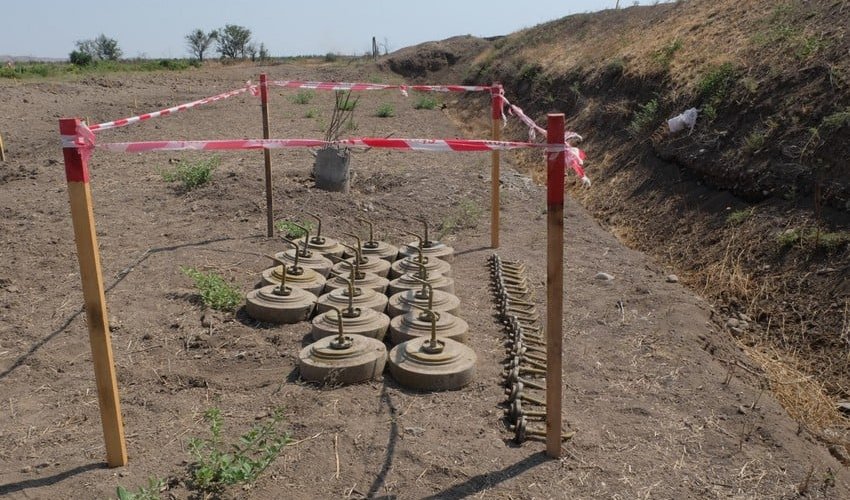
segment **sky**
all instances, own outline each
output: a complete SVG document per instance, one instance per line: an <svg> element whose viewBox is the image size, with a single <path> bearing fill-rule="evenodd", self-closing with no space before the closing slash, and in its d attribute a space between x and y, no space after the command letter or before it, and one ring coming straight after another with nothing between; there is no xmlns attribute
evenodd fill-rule
<svg viewBox="0 0 850 500"><path fill-rule="evenodd" d="M189 57L184 36L197 27L207 31L229 24L241 25L252 30L252 41L264 43L272 56L312 55L332 52L347 55L361 55L370 51L373 35L391 51L423 42L470 34L481 37L503 35L571 14L613 8L617 0L533 0L527 3L516 0L435 0L414 2L394 0L363 0L359 2L335 0L309 1L277 0L253 0L249 2L214 0L123 0L113 1L77 0L7 0L0 3L0 55L67 58L77 40L92 39L102 33L117 40L125 57L170 58ZM622 0L621 5L633 5L633 0Z"/></svg>

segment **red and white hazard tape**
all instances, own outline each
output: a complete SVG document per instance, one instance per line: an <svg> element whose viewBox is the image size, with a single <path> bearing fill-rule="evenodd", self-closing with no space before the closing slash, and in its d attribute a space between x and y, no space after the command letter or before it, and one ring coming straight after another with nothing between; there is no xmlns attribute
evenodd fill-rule
<svg viewBox="0 0 850 500"><path fill-rule="evenodd" d="M209 97L154 112L103 123L90 125L88 129L92 131L98 131L121 127L158 117L165 116L175 113L188 110L200 105L206 104L229 98L243 93L249 90L252 94L256 94L256 86L248 82L245 87L233 90Z"/></svg>
<svg viewBox="0 0 850 500"><path fill-rule="evenodd" d="M63 147L85 147L114 152L139 153L144 152L194 150L208 151L221 150L244 150L297 148L319 148L329 146L388 149L430 152L474 152L548 147L546 144L500 141L452 139L398 139L376 138L349 138L330 142L316 139L247 139L192 141L152 141L142 142L108 143L93 145L81 145L70 137L68 141L63 143ZM565 151L562 146L559 151ZM559 145L552 145L557 149Z"/></svg>
<svg viewBox="0 0 850 500"><path fill-rule="evenodd" d="M492 87L488 86L441 85L396 85L364 83L328 82L305 81L271 81L269 84L281 87L290 88L298 88L322 90L357 91L382 90L400 90L405 96L409 90L413 90L427 92L453 92L490 91Z"/></svg>

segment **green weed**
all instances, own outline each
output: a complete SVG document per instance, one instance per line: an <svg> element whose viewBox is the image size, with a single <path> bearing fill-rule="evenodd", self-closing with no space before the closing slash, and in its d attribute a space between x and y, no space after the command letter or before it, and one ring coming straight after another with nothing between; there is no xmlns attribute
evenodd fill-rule
<svg viewBox="0 0 850 500"><path fill-rule="evenodd" d="M677 38L652 54L653 59L660 64L663 68L668 69L676 52L682 48L682 41Z"/></svg>
<svg viewBox="0 0 850 500"><path fill-rule="evenodd" d="M302 90L293 95L290 99L293 104L305 105L310 103L315 96L315 92L312 90L306 89L308 90Z"/></svg>
<svg viewBox="0 0 850 500"><path fill-rule="evenodd" d="M850 242L850 232L844 231L832 232L822 231L817 228L812 227L808 228L793 228L785 230L777 235L777 242L783 247L788 248L799 244L801 247L808 246L828 251L833 251L843 247Z"/></svg>
<svg viewBox="0 0 850 500"><path fill-rule="evenodd" d="M725 63L717 67L712 68L708 73L703 76L698 83L697 88L698 94L702 97L703 103L701 111L703 116L712 122L717 116L717 108L725 102L735 76L736 71L734 67L731 63Z"/></svg>
<svg viewBox="0 0 850 500"><path fill-rule="evenodd" d="M160 493L165 485L165 480L152 477L148 479L148 485L141 487L135 492L130 491L121 486L118 485L116 493L118 500L160 500Z"/></svg>
<svg viewBox="0 0 850 500"><path fill-rule="evenodd" d="M759 130L752 130L744 139L743 150L747 153L753 153L761 149L764 145L766 141L766 137L763 131Z"/></svg>
<svg viewBox="0 0 850 500"><path fill-rule="evenodd" d="M216 310L225 311L234 311L242 301L243 297L242 293L237 289L225 281L223 277L212 271L204 273L194 268L187 268L181 267L181 272L192 279L200 294L202 302L208 307Z"/></svg>
<svg viewBox="0 0 850 500"><path fill-rule="evenodd" d="M210 438L194 438L189 441L189 450L195 461L191 469L194 486L205 493L221 494L226 486L237 484L252 484L280 454L284 446L291 441L287 431L277 429L283 418L282 410L278 409L262 424L254 427L246 433L240 436L237 443L225 443L222 436L223 420L219 409L211 408L205 412L204 417L210 428Z"/></svg>
<svg viewBox="0 0 850 500"><path fill-rule="evenodd" d="M213 171L220 165L220 157L214 156L210 158L198 160L193 162L183 160L179 160L177 164L173 170L160 170L160 174L165 182L180 182L183 191L190 191L211 181Z"/></svg>
<svg viewBox="0 0 850 500"><path fill-rule="evenodd" d="M754 214L755 210L754 208L743 209L734 211L729 214L726 219L726 224L730 226L738 226L742 224L747 220Z"/></svg>
<svg viewBox="0 0 850 500"><path fill-rule="evenodd" d="M828 132L832 132L842 127L850 127L850 106L845 110L834 113L824 118L821 123L821 128L825 129Z"/></svg>
<svg viewBox="0 0 850 500"><path fill-rule="evenodd" d="M376 112L376 116L384 118L389 117L394 117L394 108L390 103L385 103L380 106Z"/></svg>
<svg viewBox="0 0 850 500"><path fill-rule="evenodd" d="M465 199L459 203L455 211L448 215L440 222L438 234L440 239L447 235L465 229L475 228L484 210L473 200Z"/></svg>
<svg viewBox="0 0 850 500"><path fill-rule="evenodd" d="M300 238L306 235L306 232L297 226L299 225L311 232L314 226L312 221L306 221L298 223L287 220L279 220L275 222L275 226L279 232L284 233L288 238L293 239Z"/></svg>
<svg viewBox="0 0 850 500"><path fill-rule="evenodd" d="M304 117L307 118L314 118L318 116L318 112L315 108L311 108L305 113Z"/></svg>
<svg viewBox="0 0 850 500"><path fill-rule="evenodd" d="M658 103L657 99L653 99L648 102L639 106L639 110L635 112L634 116L627 128L630 134L634 137L636 137L648 130L656 119L658 114Z"/></svg>
<svg viewBox="0 0 850 500"><path fill-rule="evenodd" d="M421 109L432 110L436 108L437 104L437 100L430 96L421 96L414 104L414 109Z"/></svg>

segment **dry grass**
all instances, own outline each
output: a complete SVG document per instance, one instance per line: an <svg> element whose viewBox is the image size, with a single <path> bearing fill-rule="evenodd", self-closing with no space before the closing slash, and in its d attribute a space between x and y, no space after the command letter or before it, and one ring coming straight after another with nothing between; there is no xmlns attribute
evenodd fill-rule
<svg viewBox="0 0 850 500"><path fill-rule="evenodd" d="M773 395L793 418L811 432L826 441L846 444L850 438L850 420L843 416L837 408L837 401L828 395L824 385L812 375L806 375L817 371L815 367L805 364L797 357L790 353L780 351L767 345L741 346L745 353L761 367L764 372Z"/></svg>

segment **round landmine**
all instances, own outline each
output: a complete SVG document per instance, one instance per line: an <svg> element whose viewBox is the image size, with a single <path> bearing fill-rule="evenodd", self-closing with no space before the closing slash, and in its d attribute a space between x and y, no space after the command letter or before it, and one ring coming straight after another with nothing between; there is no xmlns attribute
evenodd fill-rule
<svg viewBox="0 0 850 500"><path fill-rule="evenodd" d="M358 270L365 272L371 272L381 277L386 278L390 270L391 263L376 256L365 256L364 254L358 263ZM353 261L356 257L351 257L335 264L332 270L339 274L349 274Z"/></svg>
<svg viewBox="0 0 850 500"><path fill-rule="evenodd" d="M429 312L412 311L405 314L392 318L389 331L391 344L399 344L415 338L432 335L432 323ZM463 343L467 341L469 327L467 322L447 312L434 312L437 316L434 328L437 338L446 338Z"/></svg>
<svg viewBox="0 0 850 500"><path fill-rule="evenodd" d="M355 277L354 286L363 289L372 289L381 294L385 293L389 282L388 278L383 278L372 273L368 272L362 272ZM325 291L328 292L340 288L348 287L348 280L340 277L333 277L326 282Z"/></svg>
<svg viewBox="0 0 850 500"><path fill-rule="evenodd" d="M317 296L321 295L327 279L312 269L299 266L295 270L292 265L286 268L286 281L287 285L295 286L310 292ZM275 285L280 284L281 278L284 272L284 266L276 266L262 271L262 285Z"/></svg>
<svg viewBox="0 0 850 500"><path fill-rule="evenodd" d="M315 295L301 288L276 285L269 285L252 291L246 295L246 311L248 315L257 320L265 322L281 324L291 324L308 320L317 299Z"/></svg>
<svg viewBox="0 0 850 500"><path fill-rule="evenodd" d="M458 389L470 383L474 376L476 356L473 350L465 345L450 339L444 338L433 340L428 337L420 337L399 344L390 351L388 362L391 374L400 385L413 389L426 390L449 390Z"/></svg>
<svg viewBox="0 0 850 500"><path fill-rule="evenodd" d="M331 384L351 384L364 381L380 379L386 362L387 354L385 345L379 340L354 334L345 334L341 343L338 336L325 337L303 348L299 354L299 368L301 377L305 380Z"/></svg>
<svg viewBox="0 0 850 500"><path fill-rule="evenodd" d="M421 249L424 256L438 258L447 262L452 262L454 258L454 249L439 241L432 240L430 241L423 241ZM419 242L416 241L403 245L399 249L399 257L413 257L419 255Z"/></svg>
<svg viewBox="0 0 850 500"><path fill-rule="evenodd" d="M422 287L421 283L413 278L420 278L421 273L406 273L399 277L390 281L388 286L387 293L393 295L404 290L419 289ZM454 279L446 277L439 273L429 273L425 280L430 284L433 289L452 294L455 292Z"/></svg>
<svg viewBox="0 0 850 500"><path fill-rule="evenodd" d="M354 311L343 310L341 315L343 329L348 334L355 334L382 340L386 334L390 321L388 316L368 308L354 308ZM340 314L332 309L315 317L312 321L311 337L316 340L332 335L336 335L339 328Z"/></svg>
<svg viewBox="0 0 850 500"><path fill-rule="evenodd" d="M414 257L406 257L393 263L390 270L389 278L396 278L408 273L415 273L419 271L421 266L418 256ZM445 276L451 276L451 264L437 258L427 257L423 257L423 262L428 274L439 273Z"/></svg>
<svg viewBox="0 0 850 500"><path fill-rule="evenodd" d="M351 303L352 307L368 308L380 313L385 312L389 298L387 296L374 290L367 288L363 289L359 288L355 288ZM316 309L317 313L322 313L331 310L333 306L341 309L349 307L349 299L350 293L349 288L337 288L319 297Z"/></svg>
<svg viewBox="0 0 850 500"><path fill-rule="evenodd" d="M365 256L374 256L384 260L390 263L394 262L397 258L399 251L398 247L395 246L383 241L368 241L363 243L361 250L361 253Z"/></svg>
<svg viewBox="0 0 850 500"><path fill-rule="evenodd" d="M460 300L455 296L446 292L433 290L433 297L429 300L429 295L427 291L423 291L421 284L418 290L404 290L393 295L389 299L387 308L387 312L390 318L405 314L415 309L428 309L439 312L446 312L452 314L458 314L460 305Z"/></svg>
<svg viewBox="0 0 850 500"><path fill-rule="evenodd" d="M298 251L298 266L312 269L322 276L326 278L333 267L333 263L327 258L317 252L309 250L305 251L302 249ZM279 252L275 254L275 258L293 264L295 263L295 249L289 249L283 252Z"/></svg>
<svg viewBox="0 0 850 500"><path fill-rule="evenodd" d="M323 256L330 259L331 257L341 257L346 249L339 243L338 239L317 235L309 238L307 245L310 250L317 252ZM295 241L303 246L306 236L296 239Z"/></svg>

